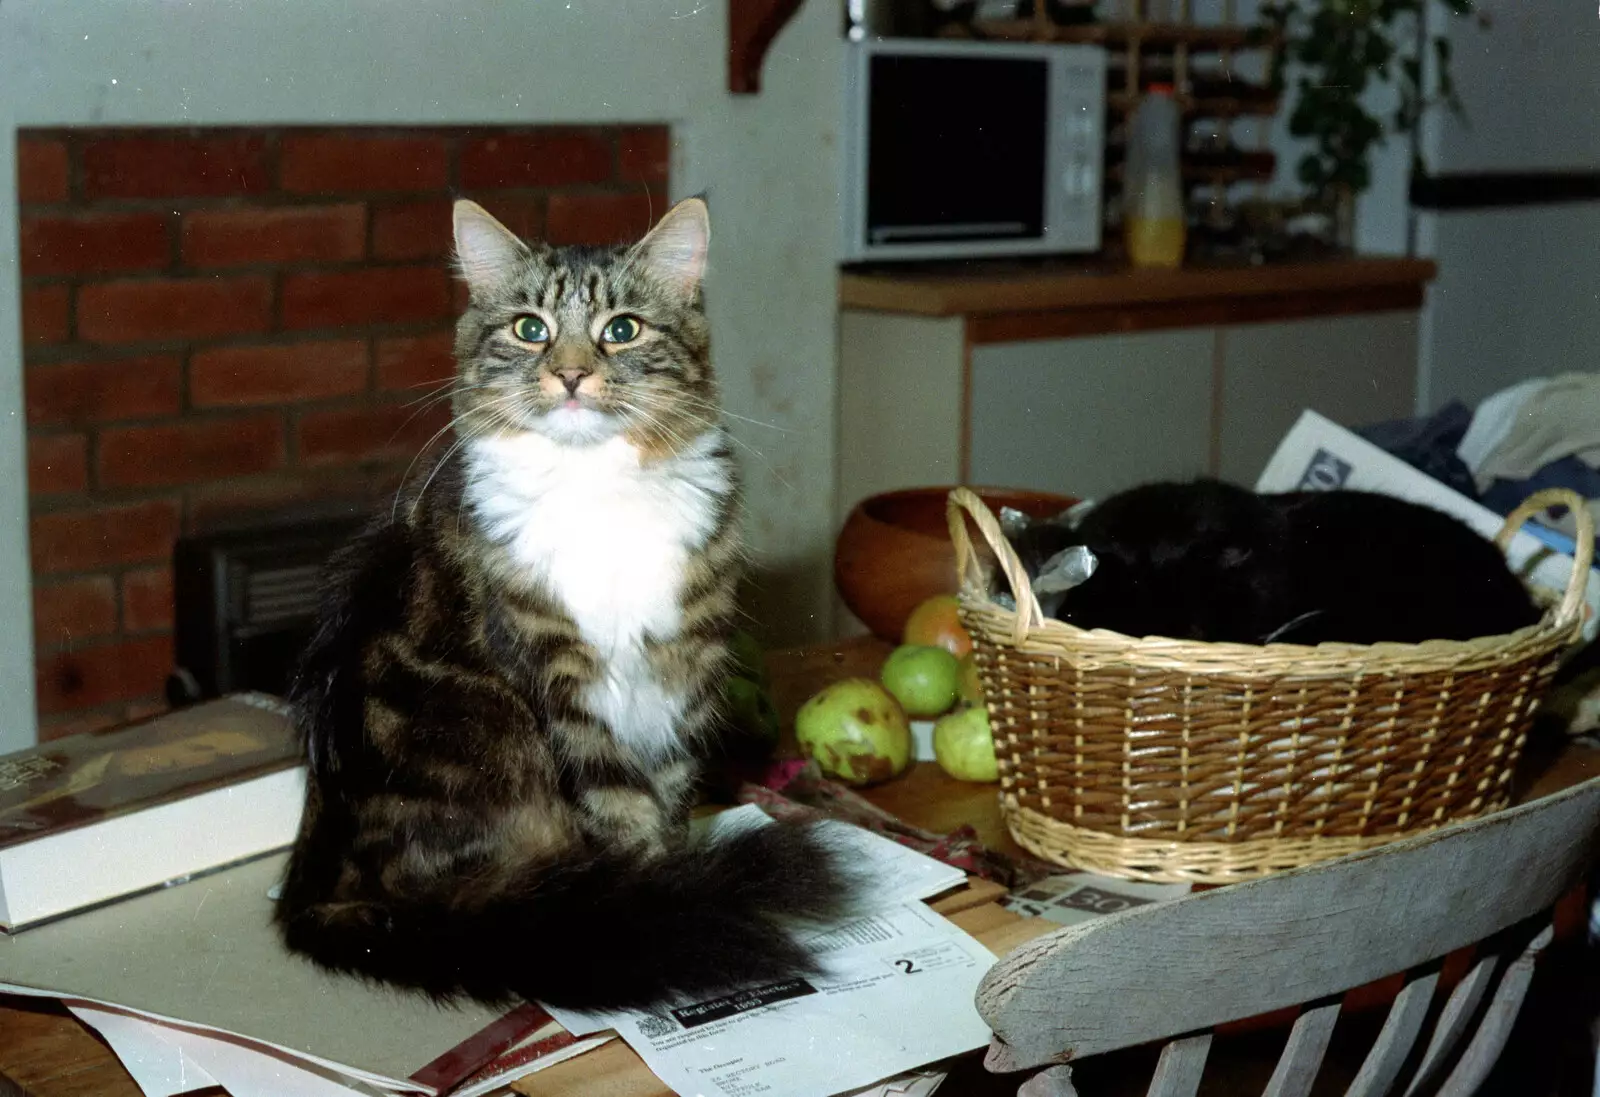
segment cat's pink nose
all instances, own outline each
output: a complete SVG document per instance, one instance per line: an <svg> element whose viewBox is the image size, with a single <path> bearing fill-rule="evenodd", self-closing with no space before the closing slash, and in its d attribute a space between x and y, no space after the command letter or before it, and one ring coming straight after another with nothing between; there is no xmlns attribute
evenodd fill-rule
<svg viewBox="0 0 1600 1097"><path fill-rule="evenodd" d="M579 387L583 380L590 375L589 371L575 370L560 370L558 376L570 395L576 395Z"/></svg>

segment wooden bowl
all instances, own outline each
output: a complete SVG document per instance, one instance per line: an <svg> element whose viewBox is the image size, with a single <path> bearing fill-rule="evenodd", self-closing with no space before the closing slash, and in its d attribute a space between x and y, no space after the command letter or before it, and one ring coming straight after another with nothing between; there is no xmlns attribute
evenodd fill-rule
<svg viewBox="0 0 1600 1097"><path fill-rule="evenodd" d="M848 608L879 638L899 644L906 619L917 605L936 594L957 592L958 582L945 512L949 486L899 490L868 497L856 505L845 522L836 543L834 570L836 588ZM1008 506L1038 518L1054 516L1078 501L1073 497L1023 489L973 488L993 511ZM978 550L988 557L986 547Z"/></svg>

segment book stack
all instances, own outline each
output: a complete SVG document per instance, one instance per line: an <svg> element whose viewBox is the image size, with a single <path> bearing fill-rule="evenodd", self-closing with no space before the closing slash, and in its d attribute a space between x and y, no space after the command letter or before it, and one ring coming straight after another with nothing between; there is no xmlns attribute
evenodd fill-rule
<svg viewBox="0 0 1600 1097"><path fill-rule="evenodd" d="M0 929L10 934L77 912L288 847L294 839L304 802L304 777L294 727L284 702L264 694L247 693L179 710L137 725L64 738L0 758Z"/></svg>

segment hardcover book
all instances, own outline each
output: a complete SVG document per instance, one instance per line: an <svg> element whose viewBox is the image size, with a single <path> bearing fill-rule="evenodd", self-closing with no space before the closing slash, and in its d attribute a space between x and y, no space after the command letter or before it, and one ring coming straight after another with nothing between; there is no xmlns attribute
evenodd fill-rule
<svg viewBox="0 0 1600 1097"><path fill-rule="evenodd" d="M287 847L294 839L304 801L304 779L294 727L287 706L277 698L250 692L196 705L131 726L62 738L0 758L0 928L9 933L79 910Z"/></svg>

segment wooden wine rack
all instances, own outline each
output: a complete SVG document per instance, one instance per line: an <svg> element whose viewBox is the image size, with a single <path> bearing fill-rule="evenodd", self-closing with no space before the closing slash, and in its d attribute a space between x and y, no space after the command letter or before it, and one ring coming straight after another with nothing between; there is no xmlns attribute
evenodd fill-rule
<svg viewBox="0 0 1600 1097"><path fill-rule="evenodd" d="M1224 0L1222 24L1198 25L1190 19L1190 0L1172 0L1174 19L1159 21L1150 19L1150 0L1122 0L1124 18L1113 22L1060 24L1051 21L1045 0L1035 0L1032 18L975 23L972 32L990 40L1045 41L1101 45L1107 50L1112 83L1107 90L1107 187L1112 190L1120 183L1122 125L1149 83L1172 83L1187 126L1211 121L1232 145L1238 119L1269 118L1277 114L1281 100L1267 87L1234 78L1236 63L1241 55L1268 52L1275 44L1251 28L1234 23L1234 0ZM1226 185L1238 182L1267 182L1276 170L1275 156L1260 144L1225 156L1193 154L1184 143L1183 177L1189 185ZM1198 56L1216 57L1213 65L1197 67L1194 62Z"/></svg>

